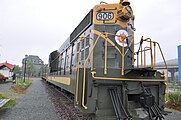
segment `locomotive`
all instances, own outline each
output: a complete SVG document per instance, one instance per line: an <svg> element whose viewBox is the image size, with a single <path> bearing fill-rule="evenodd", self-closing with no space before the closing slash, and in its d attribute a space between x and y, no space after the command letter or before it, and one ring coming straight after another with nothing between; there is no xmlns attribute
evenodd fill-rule
<svg viewBox="0 0 181 120"><path fill-rule="evenodd" d="M167 74L156 71L156 54L157 50L160 50L166 69L167 67L159 43L148 38L144 39L143 36L138 44L138 51L135 51L134 34L135 29L134 26L134 17L133 11L128 0L120 0L120 2L116 4L101 3L97 5L91 10L74 30L60 48L50 53L49 58L49 72L45 79L49 82L66 91L73 96L75 106L81 109L85 113L89 113L94 115L93 119L102 120L118 120L129 119L137 120L164 119L164 113L166 93L168 83Z"/></svg>

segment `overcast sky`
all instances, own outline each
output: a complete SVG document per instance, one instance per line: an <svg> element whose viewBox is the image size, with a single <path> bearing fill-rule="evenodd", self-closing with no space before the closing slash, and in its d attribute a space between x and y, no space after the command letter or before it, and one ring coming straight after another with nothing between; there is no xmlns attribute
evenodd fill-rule
<svg viewBox="0 0 181 120"><path fill-rule="evenodd" d="M0 62L8 61L9 63L16 64L21 66L22 58L24 58L25 54L30 55L37 55L47 64L49 53L59 48L61 45L67 38L70 34L94 5L99 4L101 0L63 0L65 1L57 0L0 0ZM177 58L177 46L181 44L181 0L130 0L135 16L135 26L136 30L135 35L136 42L138 42L143 34L144 38L150 37L159 42L163 50L165 56L167 60L170 59ZM105 2L110 3L118 3L120 0L104 0Z"/></svg>

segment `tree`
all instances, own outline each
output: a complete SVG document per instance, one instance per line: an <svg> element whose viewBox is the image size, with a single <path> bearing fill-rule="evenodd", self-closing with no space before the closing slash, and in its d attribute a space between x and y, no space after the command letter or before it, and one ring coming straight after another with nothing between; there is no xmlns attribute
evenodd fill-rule
<svg viewBox="0 0 181 120"><path fill-rule="evenodd" d="M43 76L46 74L47 70L47 64L42 64L39 71L40 71L42 77Z"/></svg>
<svg viewBox="0 0 181 120"><path fill-rule="evenodd" d="M33 76L33 75L36 71L35 67L32 62L28 62L27 64L27 68L28 80L30 75Z"/></svg>
<svg viewBox="0 0 181 120"><path fill-rule="evenodd" d="M14 72L14 73L19 74L21 73L21 67L20 69L19 65L15 65Z"/></svg>

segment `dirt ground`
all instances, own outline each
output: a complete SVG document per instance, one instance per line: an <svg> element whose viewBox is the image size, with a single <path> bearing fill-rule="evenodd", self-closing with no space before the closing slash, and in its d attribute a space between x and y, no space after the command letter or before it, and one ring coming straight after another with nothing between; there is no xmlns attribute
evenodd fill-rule
<svg viewBox="0 0 181 120"><path fill-rule="evenodd" d="M169 108L176 110L181 111L181 105L176 104L176 105L169 103L168 104L167 102L166 107Z"/></svg>

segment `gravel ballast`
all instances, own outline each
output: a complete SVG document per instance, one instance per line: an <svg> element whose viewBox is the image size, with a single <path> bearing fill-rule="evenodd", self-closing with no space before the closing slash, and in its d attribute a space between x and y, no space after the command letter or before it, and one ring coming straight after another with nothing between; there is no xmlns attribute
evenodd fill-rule
<svg viewBox="0 0 181 120"><path fill-rule="evenodd" d="M76 110L73 108L71 109L71 104L69 104L70 106L66 105L66 103L63 99L61 100L61 95L51 87L44 82L43 82L39 79L36 80L33 80L32 84L28 89L26 93L27 94L21 94L21 95L13 93L9 89L12 84L13 83L6 83L0 84L0 92L3 92L12 95L11 97L16 99L17 103L16 107L10 108L4 108L0 109L0 120L62 120L66 120L74 118L75 120L76 116L80 116L81 120L83 116L80 113L76 115L72 114L74 113L68 113ZM181 112L166 109L168 110L166 111L170 111L173 113L169 113L166 117L165 115L165 120L181 120ZM65 112L65 111L61 104L65 104L64 106L69 108L65 110L71 110L69 111ZM63 116L66 112L67 116ZM59 103L61 101L65 102Z"/></svg>
<svg viewBox="0 0 181 120"><path fill-rule="evenodd" d="M57 114L56 115L55 110L52 104L48 98L48 97L42 82L41 80L33 80L32 84L28 89L26 93L27 94L21 94L17 101L17 105L15 107L11 108L6 108L0 109L0 120L59 120L59 118ZM6 87L5 88L5 84L2 85L3 87L1 88L1 83L0 86L0 92L2 88L3 88L7 89L9 94L9 92L8 87L9 89L11 84L8 83ZM4 90L1 91L5 92Z"/></svg>

